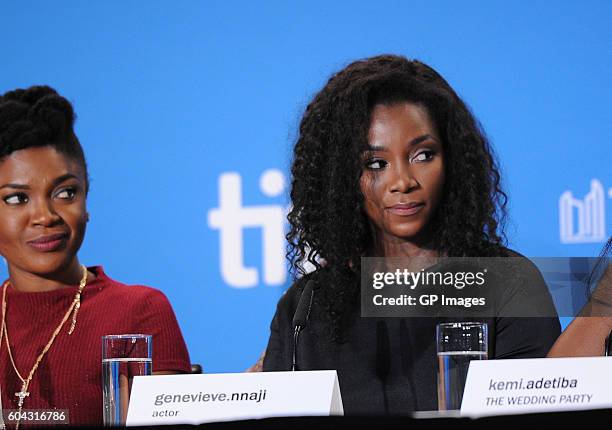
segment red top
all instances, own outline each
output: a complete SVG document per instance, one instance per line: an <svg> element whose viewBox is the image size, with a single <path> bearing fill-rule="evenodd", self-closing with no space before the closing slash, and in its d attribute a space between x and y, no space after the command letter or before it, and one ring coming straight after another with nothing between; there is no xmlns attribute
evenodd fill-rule
<svg viewBox="0 0 612 430"><path fill-rule="evenodd" d="M103 271L102 267L89 268L97 277L83 289L75 331L68 336L72 316L68 320L41 362L28 388L30 395L25 400L23 409L68 409L70 425L101 425L103 408L102 395L101 336L111 334L123 334L140 333L153 335L153 371L174 371L185 373L190 372L190 361L186 346L170 303L161 291L143 286L127 286L110 279ZM73 300L78 286L48 292L24 293L9 287L6 295L7 303L7 326L12 354L21 375L26 378L40 353L61 321ZM0 382L3 409L18 409L15 393L21 390L22 383L14 371L7 353L6 342L3 338L0 347Z"/></svg>

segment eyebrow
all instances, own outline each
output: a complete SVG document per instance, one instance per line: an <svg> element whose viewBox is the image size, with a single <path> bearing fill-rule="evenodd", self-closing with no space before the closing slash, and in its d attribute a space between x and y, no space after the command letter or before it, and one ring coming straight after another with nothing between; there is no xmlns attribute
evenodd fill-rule
<svg viewBox="0 0 612 430"><path fill-rule="evenodd" d="M419 136L413 139L407 143L411 146L414 146L423 142L429 139L433 139L437 141L434 137L429 134L424 134L426 135ZM387 149L383 146L377 145L369 145L368 143L368 150L371 151L384 151Z"/></svg>
<svg viewBox="0 0 612 430"><path fill-rule="evenodd" d="M52 182L53 186L56 186L69 179L79 179L76 175L69 173L62 175L57 178ZM0 189L11 188L11 189L28 190L31 188L28 185L15 183L8 183L1 186L0 185Z"/></svg>

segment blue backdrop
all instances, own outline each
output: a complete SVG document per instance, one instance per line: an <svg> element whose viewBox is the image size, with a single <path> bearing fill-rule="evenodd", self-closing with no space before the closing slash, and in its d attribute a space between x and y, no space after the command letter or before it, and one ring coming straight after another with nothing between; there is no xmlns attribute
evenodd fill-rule
<svg viewBox="0 0 612 430"><path fill-rule="evenodd" d="M403 1L334 2L314 0L296 2L180 1L120 1L86 2L76 0L59 2L33 1L0 3L0 91L37 84L51 84L73 102L78 116L77 132L86 151L92 183L89 205L91 220L80 258L85 264L103 264L108 274L122 282L147 284L165 291L174 306L193 360L212 372L241 371L253 363L265 347L276 302L289 283L282 254L283 215L287 205L286 176L299 117L311 96L325 83L330 74L355 59L382 53L396 53L423 60L443 74L477 114L497 150L510 200L509 245L529 256L595 256L612 228L612 184L610 140L612 129L610 115L612 55L611 3L607 1L535 1L511 5L507 2Z"/></svg>

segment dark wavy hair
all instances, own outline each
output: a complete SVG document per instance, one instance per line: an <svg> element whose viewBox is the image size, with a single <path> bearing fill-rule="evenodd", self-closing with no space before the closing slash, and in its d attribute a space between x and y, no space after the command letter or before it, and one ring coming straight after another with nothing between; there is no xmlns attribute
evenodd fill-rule
<svg viewBox="0 0 612 430"><path fill-rule="evenodd" d="M87 166L83 150L74 130L75 114L71 103L65 98L58 94L56 90L48 86L33 86L26 89L15 89L0 96L0 160L19 150L35 147L51 146L61 153L82 164L88 188L89 184L87 172Z"/></svg>
<svg viewBox="0 0 612 430"><path fill-rule="evenodd" d="M413 103L426 107L441 137L445 156L445 184L441 203L431 222L434 249L447 256L494 256L505 255L503 227L506 214L507 195L501 190L499 170L490 145L481 127L466 105L444 79L432 68L421 62L394 55L382 55L353 62L333 76L308 105L301 121L291 169L292 177L291 194L292 208L288 215L289 224L287 256L295 279L305 274L303 266L307 262L314 266L318 282L317 300L323 305L331 321L332 337L338 342L341 338L342 326L349 307L354 305L359 295L360 258L373 248L373 239L359 183L363 168L360 155L368 146L368 134L372 109L376 104Z"/></svg>

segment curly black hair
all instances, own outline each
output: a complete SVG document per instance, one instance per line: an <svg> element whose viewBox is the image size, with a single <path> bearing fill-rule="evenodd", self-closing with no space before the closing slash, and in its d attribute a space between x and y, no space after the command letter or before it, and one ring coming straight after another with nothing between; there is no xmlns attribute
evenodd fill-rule
<svg viewBox="0 0 612 430"><path fill-rule="evenodd" d="M75 114L71 103L65 98L58 94L56 90L48 86L32 86L26 89L15 89L0 96L0 161L15 151L35 147L51 146L61 153L82 164L88 186L87 166L83 150L74 130Z"/></svg>
<svg viewBox="0 0 612 430"><path fill-rule="evenodd" d="M301 121L291 169L292 176L291 193L292 208L288 215L289 224L287 256L295 279L305 274L304 263L312 264L319 279L317 297L331 320L332 337L339 342L347 309L355 303L359 295L360 258L373 250L373 234L364 209L364 199L359 184L363 168L361 155L368 147L368 134L372 109L377 104L414 103L425 107L441 136L445 157L445 182L441 204L431 222L434 249L447 256L506 256L504 226L507 198L501 188L499 169L491 147L481 127L468 108L446 81L433 69L424 63L395 55L381 55L354 62L332 76L323 88L308 105Z"/></svg>

